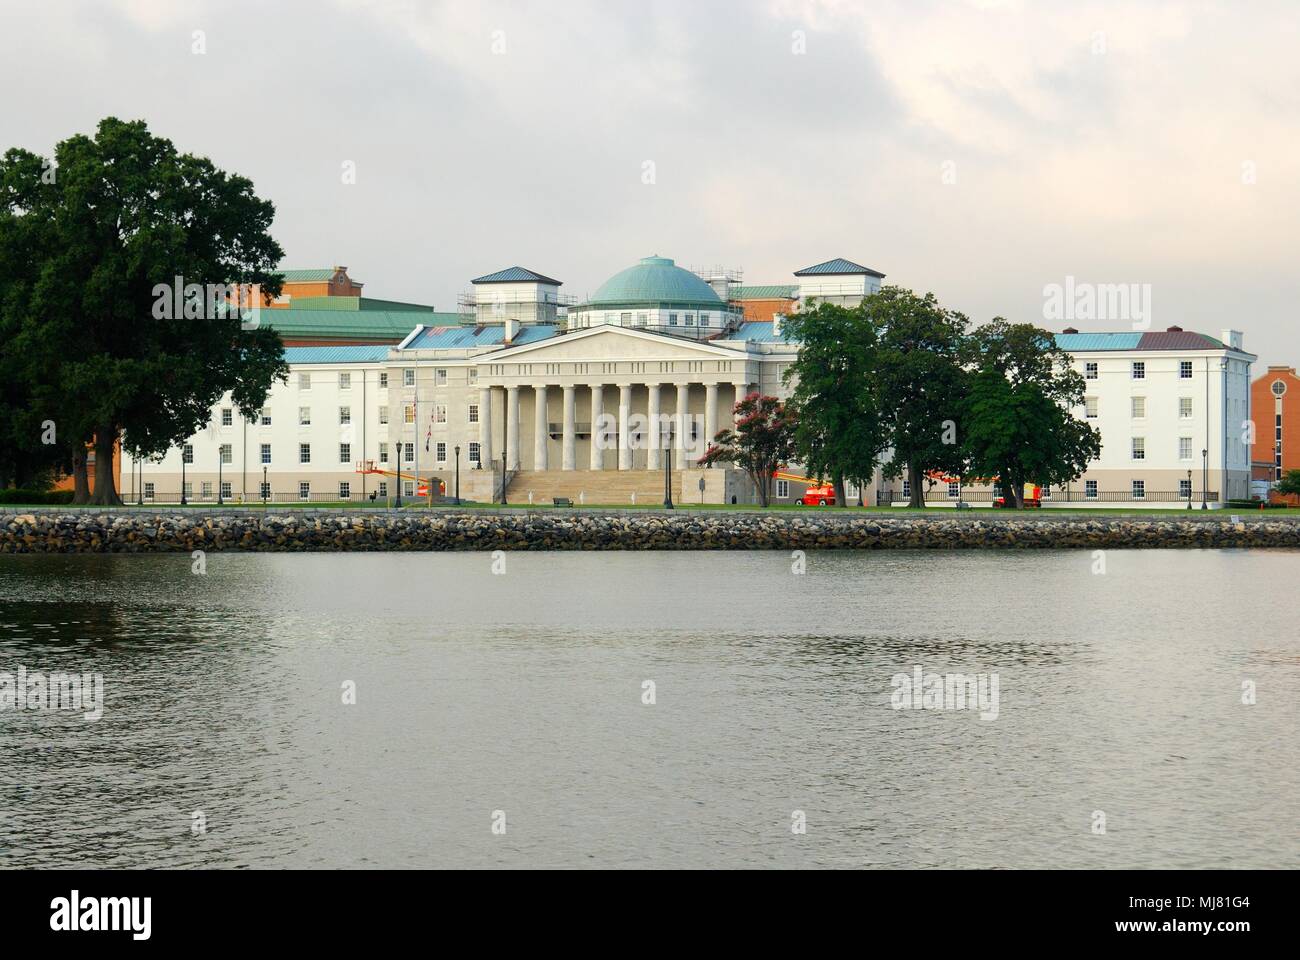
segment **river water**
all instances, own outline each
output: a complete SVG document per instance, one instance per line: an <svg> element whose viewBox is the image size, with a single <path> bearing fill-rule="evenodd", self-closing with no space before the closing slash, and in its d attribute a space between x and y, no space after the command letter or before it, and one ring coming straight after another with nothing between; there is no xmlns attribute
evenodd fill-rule
<svg viewBox="0 0 1300 960"><path fill-rule="evenodd" d="M0 677L61 671L103 675L102 717L93 721L71 708L0 710L0 867L728 866L745 867L1294 867L1300 864L1300 598L1300 551L1209 551L808 552L804 564L784 552L210 555L200 573L189 556L0 557ZM919 667L924 674L983 674L983 708L934 709L894 691Z"/></svg>

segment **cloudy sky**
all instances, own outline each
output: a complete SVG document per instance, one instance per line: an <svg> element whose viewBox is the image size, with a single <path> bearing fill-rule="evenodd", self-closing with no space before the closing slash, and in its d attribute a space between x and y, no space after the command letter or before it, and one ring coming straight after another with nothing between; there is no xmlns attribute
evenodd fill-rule
<svg viewBox="0 0 1300 960"><path fill-rule="evenodd" d="M373 297L424 301L449 310L472 277L518 263L558 278L579 297L639 257L658 252L686 265L742 267L748 283L789 283L794 269L839 255L867 264L982 321L996 315L1044 324L1045 284L1150 283L1153 327L1241 328L1261 364L1300 362L1300 55L1300 5L1293 2L849 2L845 0L535 0L531 2L136 0L0 0L0 148L18 145L42 152L107 115L145 119L155 132L250 178L277 207L275 231L291 268L345 264ZM1080 329L1129 329L1131 323L1076 321Z"/></svg>

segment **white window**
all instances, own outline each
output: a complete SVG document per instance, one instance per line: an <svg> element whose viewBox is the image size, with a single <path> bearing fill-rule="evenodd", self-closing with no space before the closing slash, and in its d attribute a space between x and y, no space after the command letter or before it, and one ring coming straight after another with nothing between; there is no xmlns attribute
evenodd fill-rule
<svg viewBox="0 0 1300 960"><path fill-rule="evenodd" d="M439 463L446 463L447 445L445 442L438 442L436 445L436 461Z"/></svg>
<svg viewBox="0 0 1300 960"><path fill-rule="evenodd" d="M271 444L265 443L260 445L260 462L263 464L268 465L272 463L271 450Z"/></svg>
<svg viewBox="0 0 1300 960"><path fill-rule="evenodd" d="M1098 397L1085 397L1085 417L1088 419L1094 419L1098 417Z"/></svg>
<svg viewBox="0 0 1300 960"><path fill-rule="evenodd" d="M1192 494L1192 481L1189 479L1179 479L1179 494L1181 499L1190 499Z"/></svg>
<svg viewBox="0 0 1300 960"><path fill-rule="evenodd" d="M472 384L477 382L478 372L476 368L470 368L468 371L468 382Z"/></svg>
<svg viewBox="0 0 1300 960"><path fill-rule="evenodd" d="M404 495L408 497L414 497L414 485L413 481L405 481L403 485L404 487Z"/></svg>
<svg viewBox="0 0 1300 960"><path fill-rule="evenodd" d="M220 485L220 494L223 499L229 499L232 495L232 485L230 481L222 481Z"/></svg>
<svg viewBox="0 0 1300 960"><path fill-rule="evenodd" d="M1145 460L1145 441L1144 437L1134 437L1132 440L1132 460Z"/></svg>
<svg viewBox="0 0 1300 960"><path fill-rule="evenodd" d="M950 499L958 499L960 494L960 484L956 481L949 481L947 485L947 494Z"/></svg>
<svg viewBox="0 0 1300 960"><path fill-rule="evenodd" d="M309 426L311 423L311 411L309 407L299 407L299 424L302 426Z"/></svg>
<svg viewBox="0 0 1300 960"><path fill-rule="evenodd" d="M309 464L311 461L311 449L310 444L302 443L300 446L300 464Z"/></svg>
<svg viewBox="0 0 1300 960"><path fill-rule="evenodd" d="M265 406L261 411L261 416L260 418L262 426L272 426L272 417L271 408Z"/></svg>
<svg viewBox="0 0 1300 960"><path fill-rule="evenodd" d="M1132 497L1136 500L1140 500L1145 498L1145 484L1143 480L1134 480L1132 483Z"/></svg>
<svg viewBox="0 0 1300 960"><path fill-rule="evenodd" d="M693 314L687 313L684 318L685 322L685 326L691 327L695 325L695 318Z"/></svg>
<svg viewBox="0 0 1300 960"><path fill-rule="evenodd" d="M405 424L414 424L416 417L416 409L414 404L406 404L403 408L403 419Z"/></svg>
<svg viewBox="0 0 1300 960"><path fill-rule="evenodd" d="M228 465L233 463L233 449L231 444L222 444L219 449L220 463Z"/></svg>
<svg viewBox="0 0 1300 960"><path fill-rule="evenodd" d="M1180 460L1191 460L1193 457L1192 437L1178 437L1178 454Z"/></svg>
<svg viewBox="0 0 1300 960"><path fill-rule="evenodd" d="M338 488L340 501L350 499L350 482L346 481L340 481Z"/></svg>
<svg viewBox="0 0 1300 960"><path fill-rule="evenodd" d="M1087 480L1085 483L1085 499L1097 499L1098 495L1098 490L1097 481L1093 480Z"/></svg>
<svg viewBox="0 0 1300 960"><path fill-rule="evenodd" d="M182 448L182 462L188 464L192 464L194 461L193 445L189 444L184 444Z"/></svg>
<svg viewBox="0 0 1300 960"><path fill-rule="evenodd" d="M378 420L379 424L384 425L388 424L389 420L388 415L388 409L387 405L381 405L378 409Z"/></svg>
<svg viewBox="0 0 1300 960"><path fill-rule="evenodd" d="M200 485L200 494L202 499L209 499L212 497L213 485L211 481L203 481Z"/></svg>
<svg viewBox="0 0 1300 960"><path fill-rule="evenodd" d="M415 384L415 370L412 368L403 369L403 386L408 387L413 387Z"/></svg>
<svg viewBox="0 0 1300 960"><path fill-rule="evenodd" d="M304 372L300 372L298 376L298 385L300 390L311 390L311 377L310 373Z"/></svg>
<svg viewBox="0 0 1300 960"><path fill-rule="evenodd" d="M668 325L673 326L678 326L678 314L674 312L670 312L668 316Z"/></svg>
<svg viewBox="0 0 1300 960"><path fill-rule="evenodd" d="M1192 361L1188 360L1180 361L1179 370L1180 379L1191 379L1193 374L1193 366Z"/></svg>
<svg viewBox="0 0 1300 960"><path fill-rule="evenodd" d="M632 312L620 312L620 325L627 326L631 323L632 317Z"/></svg>
<svg viewBox="0 0 1300 960"><path fill-rule="evenodd" d="M783 480L777 480L776 485L776 497L779 499L784 499L789 497L789 481Z"/></svg>
<svg viewBox="0 0 1300 960"><path fill-rule="evenodd" d="M636 321L638 326L646 326L648 322L648 312L638 312Z"/></svg>
<svg viewBox="0 0 1300 960"><path fill-rule="evenodd" d="M259 483L259 498L265 501L271 499L270 482L264 481Z"/></svg>
<svg viewBox="0 0 1300 960"><path fill-rule="evenodd" d="M339 462L343 464L351 463L350 443L339 443Z"/></svg>
<svg viewBox="0 0 1300 960"><path fill-rule="evenodd" d="M405 462L410 463L414 462L415 454L415 447L414 443L403 443L403 458Z"/></svg>
<svg viewBox="0 0 1300 960"><path fill-rule="evenodd" d="M350 372L341 372L339 375L339 380L338 385L340 390L348 390L351 386L351 376Z"/></svg>
<svg viewBox="0 0 1300 960"><path fill-rule="evenodd" d="M379 462L384 464L389 463L388 444L382 441L379 445Z"/></svg>
<svg viewBox="0 0 1300 960"><path fill-rule="evenodd" d="M468 404L468 422L472 424L479 422L479 405L475 403Z"/></svg>
<svg viewBox="0 0 1300 960"><path fill-rule="evenodd" d="M1040 496L1040 500L1047 500L1051 499L1051 492L1050 487L1041 487Z"/></svg>
<svg viewBox="0 0 1300 960"><path fill-rule="evenodd" d="M379 374L379 388L388 388L388 373L382 370Z"/></svg>
<svg viewBox="0 0 1300 960"><path fill-rule="evenodd" d="M481 446L479 442L475 441L469 443L469 461L472 463L481 463Z"/></svg>
<svg viewBox="0 0 1300 960"><path fill-rule="evenodd" d="M378 485L378 497L388 497L388 486L387 481L380 481Z"/></svg>
<svg viewBox="0 0 1300 960"><path fill-rule="evenodd" d="M1098 379L1098 366L1097 362L1085 362L1085 379L1090 380L1094 380Z"/></svg>
<svg viewBox="0 0 1300 960"><path fill-rule="evenodd" d="M1191 419L1193 415L1193 403L1191 397L1179 397L1179 415L1181 419Z"/></svg>
<svg viewBox="0 0 1300 960"><path fill-rule="evenodd" d="M904 479L902 485L902 494L903 498L910 498L911 494L910 485L910 480Z"/></svg>
<svg viewBox="0 0 1300 960"><path fill-rule="evenodd" d="M233 413L232 408L221 408L221 425L224 427L229 427L233 425Z"/></svg>
<svg viewBox="0 0 1300 960"><path fill-rule="evenodd" d="M1132 379L1137 380L1141 380L1145 379L1145 362L1139 361L1134 361L1131 366L1131 371Z"/></svg>
<svg viewBox="0 0 1300 960"><path fill-rule="evenodd" d="M1131 415L1133 419L1144 419L1146 415L1145 397L1139 396L1135 396L1131 398Z"/></svg>
<svg viewBox="0 0 1300 960"><path fill-rule="evenodd" d="M339 423L342 425L347 425L351 423L351 419L350 406L341 406L339 409Z"/></svg>
<svg viewBox="0 0 1300 960"><path fill-rule="evenodd" d="M155 496L155 485L151 482L146 482L144 485L144 499L153 500Z"/></svg>
<svg viewBox="0 0 1300 960"><path fill-rule="evenodd" d="M193 499L193 483L190 481L186 481L183 485L182 489L184 497L188 500Z"/></svg>
<svg viewBox="0 0 1300 960"><path fill-rule="evenodd" d="M299 482L299 500L309 500L311 495L310 482Z"/></svg>
<svg viewBox="0 0 1300 960"><path fill-rule="evenodd" d="M442 386L446 385L447 381L447 370L444 368L435 369L435 385Z"/></svg>
<svg viewBox="0 0 1300 960"><path fill-rule="evenodd" d="M445 424L447 420L447 408L445 404L435 404L434 411L434 422L437 424Z"/></svg>

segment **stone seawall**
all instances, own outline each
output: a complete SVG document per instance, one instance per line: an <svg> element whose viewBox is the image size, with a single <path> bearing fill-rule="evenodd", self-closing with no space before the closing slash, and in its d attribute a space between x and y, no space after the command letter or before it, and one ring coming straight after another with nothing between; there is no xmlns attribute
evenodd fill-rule
<svg viewBox="0 0 1300 960"><path fill-rule="evenodd" d="M1111 548L1300 547L1300 518L1244 516L1236 523L1227 515L1176 516L1054 517L1050 515L867 515L846 513L742 512L447 511L419 515L387 512L219 513L0 513L0 553L117 553L210 550L279 552L418 550L617 550L979 548Z"/></svg>

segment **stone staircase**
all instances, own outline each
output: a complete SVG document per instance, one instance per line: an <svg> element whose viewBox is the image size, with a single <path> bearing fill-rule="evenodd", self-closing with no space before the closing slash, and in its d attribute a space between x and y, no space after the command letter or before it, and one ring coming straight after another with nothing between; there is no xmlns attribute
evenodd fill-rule
<svg viewBox="0 0 1300 960"><path fill-rule="evenodd" d="M664 472L640 469L624 471L520 471L514 477L507 490L509 503L516 505L527 504L529 491L533 491L533 504L550 506L554 497L567 497L577 504L622 506L631 504L634 492L637 504L647 506L661 504L663 500ZM672 476L673 496L678 497L681 472L674 470Z"/></svg>

